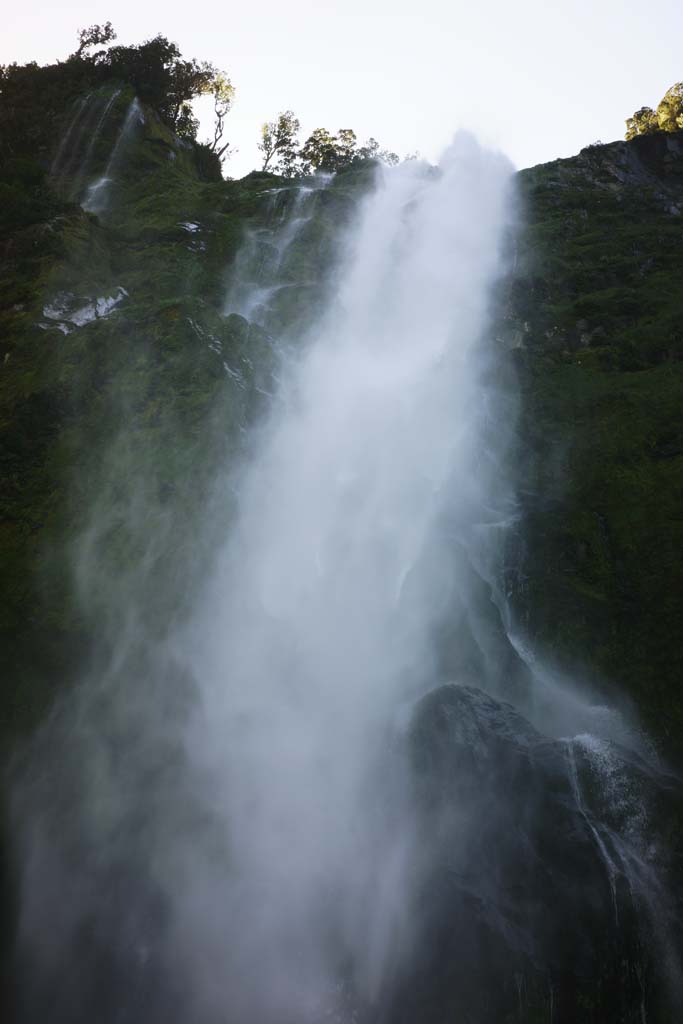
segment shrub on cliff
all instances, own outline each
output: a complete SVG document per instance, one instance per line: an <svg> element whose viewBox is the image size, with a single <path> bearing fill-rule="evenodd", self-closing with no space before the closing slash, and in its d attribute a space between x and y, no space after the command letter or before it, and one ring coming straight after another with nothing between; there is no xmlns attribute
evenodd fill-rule
<svg viewBox="0 0 683 1024"><path fill-rule="evenodd" d="M626 139L629 140L639 135L650 134L661 131L668 132L683 130L683 82L679 82L669 88L655 110L649 107L645 106L634 112L632 116L626 120Z"/></svg>
<svg viewBox="0 0 683 1024"><path fill-rule="evenodd" d="M176 44L160 34L136 46L109 45L116 37L110 22L94 26L78 31L79 46L65 61L42 67L35 63L0 65L0 163L13 158L41 156L50 151L54 126L77 98L114 80L132 86L139 99L154 108L162 119L178 135L195 141L198 125L191 104L197 96L213 94L216 120L214 138L208 144L210 150L219 156L226 151L228 145L221 145L225 117L231 106L234 90L229 78L209 62L184 58Z"/></svg>

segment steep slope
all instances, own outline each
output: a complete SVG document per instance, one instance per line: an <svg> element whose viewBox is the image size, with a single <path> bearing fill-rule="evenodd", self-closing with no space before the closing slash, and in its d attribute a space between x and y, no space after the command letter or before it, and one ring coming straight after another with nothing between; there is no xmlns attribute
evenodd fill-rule
<svg viewBox="0 0 683 1024"><path fill-rule="evenodd" d="M52 91L53 119L37 117L36 102L21 113L23 128L0 159L2 285L0 295L0 559L3 569L0 640L3 655L0 744L6 756L85 671L115 662L117 643L140 636L138 657L144 659L144 643L172 629L183 608L212 553L211 536L196 537L197 515L213 499L229 514L232 497L227 481L216 482L216 466L236 463L249 440L245 428L270 396L277 357L273 338L255 322L224 313L227 283L237 254L248 236L257 240L257 262L268 258L270 240L297 194L274 176L252 174L240 182L223 181L203 148L179 140L150 108L137 104L130 89L116 82L80 96L58 90ZM282 323L301 323L315 306L350 197L342 181L316 200L317 215L281 270L289 280L277 308ZM13 945L16 866L6 864L7 841L0 844L2 875L2 944ZM15 969L7 949L2 1000L10 1000Z"/></svg>
<svg viewBox="0 0 683 1024"><path fill-rule="evenodd" d="M523 519L509 555L509 583L520 624L532 646L548 655L560 670L578 671L633 698L648 730L677 762L683 755L683 711L680 625L683 619L683 265L683 133L655 135L583 150L579 156L534 168L519 175L523 219L500 337L513 351L521 385L520 466Z"/></svg>
<svg viewBox="0 0 683 1024"><path fill-rule="evenodd" d="M202 507L216 501L229 518L234 496L218 465L236 465L248 451L251 425L271 397L288 330L295 334L321 304L347 220L375 172L369 165L344 173L320 190L265 174L224 182L202 149L180 140L120 82L68 98L33 159L26 138L2 167L4 233L0 331L0 426L3 480L0 539L5 588L0 614L0 642L7 655L0 712L0 733L10 750L89 664L92 679L108 672L130 697L125 716L112 715L102 695L103 732L113 751L146 701L168 688L182 701L185 684L172 663L149 672L150 692L136 704L135 679L147 669L145 644L173 629L213 553L213 537L195 526ZM683 748L683 703L679 694L683 472L680 273L683 268L683 138L669 134L587 149L577 157L520 173L521 214L510 273L500 286L492 373L512 371L519 386L519 419L514 433L520 515L506 546L505 581L516 647L635 705L655 745L674 762ZM391 1020L480 1012L482 993L491 993L483 1019L520 1019L639 1020L645 996L651 1019L666 1021L664 940L636 927L638 871L661 869L675 892L680 795L675 778L613 745L595 746L588 737L549 740L521 719L518 711L469 687L444 687L420 703L405 745L414 764L423 833L434 860L425 864L420 915L424 955L392 994ZM92 1013L100 1012L100 964L113 993L106 1012L116 1015L120 980L138 976L166 1001L172 989L131 962L130 928L160 928L146 876L111 875L107 858L93 884L122 897L134 910L122 917L116 895L95 902L103 931L87 950ZM54 813L58 828L83 764L67 744L56 761L64 785ZM524 674L521 662L497 621L498 675ZM475 826L465 852L476 851L472 878L456 860L463 810ZM262 287L261 305L241 306L239 277ZM625 783L622 804L605 796L605 777ZM652 812L644 835L633 832L645 797ZM84 989L64 990L66 1021ZM492 607L487 583L477 576L480 604ZM146 750L148 740L142 733L126 750ZM455 624L443 648L461 645ZM468 663L459 649L446 667Z"/></svg>
<svg viewBox="0 0 683 1024"><path fill-rule="evenodd" d="M11 666L1 714L8 725L41 700L39 679L64 675L82 630L66 592L71 585L63 558L66 541L79 535L99 483L86 464L101 465L102 446L125 428L153 464L160 491L181 485L178 439L196 438L220 391L233 386L235 424L245 415L245 393L225 371L226 356L259 367L248 347L267 343L256 327L222 317L227 273L248 227L282 218L287 196L272 205L272 176L222 182L202 149L174 137L151 110L141 110L121 155L121 135L134 98L129 88L113 84L76 98L66 92L61 116L32 143L29 128L2 167L3 213L0 406L4 487L1 541L6 584L0 626ZM683 705L677 684L682 670L676 628L682 617L683 442L681 437L683 270L683 134L661 134L584 150L578 157L524 171L518 177L522 225L515 242L514 270L501 290L500 342L511 352L522 390L519 455L523 520L509 545L509 586L520 631L563 670L582 670L600 684L611 684L636 701L647 727L673 758L682 756ZM345 208L333 197L357 192L367 178L351 172L330 192L324 216L316 218L298 255L300 280L320 280ZM87 191L103 179L118 145L119 165L104 208L93 214ZM310 287L288 291L280 316L299 316L314 298ZM188 477L187 495L200 493Z"/></svg>
<svg viewBox="0 0 683 1024"><path fill-rule="evenodd" d="M267 333L239 316L223 316L227 274L246 233L277 224L286 211L291 192L274 193L275 177L254 174L239 182L205 179L201 149L176 138L150 109L139 107L103 205L100 189L98 214L87 212L89 187L100 184L117 149L134 101L130 91L111 88L84 99L97 113L114 97L93 155L90 136L70 128L83 100L72 103L51 146L71 172L46 174L45 160L32 166L33 182L22 159L5 166L6 178L23 175L13 194L2 251L0 417L3 480L1 550L5 576L0 631L7 666L0 717L5 737L35 719L87 649L89 628L83 609L123 583L127 567L140 556L129 525L131 496L137 489L147 514L159 519L157 549L145 587L163 592L165 572L190 572L188 565L168 566L169 543L177 555L190 531L193 512L204 502L217 460L243 444L243 429L267 390L274 356ZM330 254L333 229L345 211L344 187L338 187L308 233L306 251L294 252L289 274L307 279L306 289L289 289L280 316L293 322L315 303L315 280L320 280ZM100 596L78 594L78 545L89 535L104 569Z"/></svg>

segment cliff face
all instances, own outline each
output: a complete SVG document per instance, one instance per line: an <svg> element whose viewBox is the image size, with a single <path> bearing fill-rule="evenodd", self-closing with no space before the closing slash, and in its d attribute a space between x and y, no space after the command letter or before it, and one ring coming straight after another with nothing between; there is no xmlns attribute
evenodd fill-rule
<svg viewBox="0 0 683 1024"><path fill-rule="evenodd" d="M118 637L126 637L126 659L128 718L108 722L112 748L136 718L135 679L145 675L145 645L174 628L212 556L214 538L195 529L202 507L214 501L229 518L234 497L225 471L248 454L251 424L271 399L281 351L322 304L345 224L375 173L370 164L345 172L302 202L302 190L270 174L223 182L203 148L181 142L126 86L114 83L68 99L33 153L28 132L0 164L2 290L0 294L0 549L5 587L0 612L0 643L7 659L0 710L0 734L5 742L35 725L85 662L113 662ZM499 285L492 360L506 378L511 366L519 397L514 446L520 516L509 538L505 562L506 589L518 638L552 665L634 703L652 739L672 761L683 753L683 701L679 693L683 471L683 318L683 134L589 148L575 158L524 171L517 177L521 211L508 274ZM591 747L591 736L549 741L522 721L517 711L468 687L445 687L423 699L405 744L415 768L422 837L435 856L425 864L420 914L421 954L395 990L392 1019L443 1020L448 1013L473 1014L482 1020L522 1019L637 1020L645 997L651 1019L667 1021L664 956L635 921L631 874L616 871L591 822L600 820L612 844L638 821L655 860L673 851L665 878L676 880L680 796L675 780L614 746ZM65 1021L103 1012L100 965L121 925L124 961L131 949L116 897L100 900L95 902L107 921L101 948L76 948L93 992L65 991ZM261 304L226 316L226 295L234 270L251 284L267 282ZM58 761L66 782L55 818L68 815L68 780L83 768L66 744ZM464 806L473 822L469 860L453 868ZM521 666L497 622L500 665L512 674ZM144 882L137 873L127 898L145 919ZM151 682L184 693L171 663ZM625 779L623 794L602 793L603 772ZM115 970L107 1011L114 1020L121 977ZM293 217L298 230L284 252L281 234ZM53 1004L53 987L47 986L36 1020ZM493 608L485 581L477 580L482 607ZM640 820L646 794L652 818ZM677 917L674 900L661 917ZM136 977L137 959L121 976ZM101 892L111 883L104 864Z"/></svg>
<svg viewBox="0 0 683 1024"><path fill-rule="evenodd" d="M7 733L33 720L87 645L88 628L73 572L75 539L87 533L95 505L107 509L108 528L97 536L112 577L101 585L116 588L128 551L121 482L134 474L176 548L208 486L215 460L241 448L241 429L262 401L273 360L267 332L239 317L222 316L227 276L246 235L258 239L251 258L269 258L258 233L283 220L290 199L279 178L254 174L238 182L220 180L204 149L179 141L149 109L135 108L131 89L113 85L69 100L36 146L28 130L3 161L0 424L4 481L0 538L5 584L0 633L10 664L0 713ZM513 269L501 288L497 340L515 364L521 397L518 454L522 518L508 545L508 588L520 631L560 670L578 671L634 700L647 728L669 756L679 759L683 749L683 707L678 626L682 620L683 366L683 132L588 148L575 157L519 173L520 226L514 245ZM282 323L300 323L315 307L346 214L369 180L370 168L343 173L324 195L289 260L277 315ZM161 544L147 585L160 586L168 569ZM221 430L211 428L220 407Z"/></svg>
<svg viewBox="0 0 683 1024"><path fill-rule="evenodd" d="M253 174L239 182L216 180L201 148L179 141L149 108L137 107L130 90L111 87L72 101L54 127L51 143L39 159L11 158L3 163L5 197L0 310L0 424L3 485L0 536L4 591L0 615L0 642L8 662L0 714L5 738L35 721L84 655L98 616L114 611L122 628L131 593L155 595L153 629L172 613L158 599L173 573L188 593L204 562L196 544L185 562L195 511L206 501L217 463L238 457L244 442L244 427L267 398L274 354L268 333L239 316L223 316L227 274L246 236L265 234L285 216L291 196L272 175ZM283 294L278 312L283 323L302 322L316 303L316 282L322 280L349 197L343 181L325 195L317 216L284 267L291 286ZM99 563L97 592L83 582L84 559ZM140 549L140 524L131 503L146 509L145 552ZM258 258L267 259L267 242L259 242Z"/></svg>
<svg viewBox="0 0 683 1024"><path fill-rule="evenodd" d="M501 340L513 350L521 388L520 463L523 520L509 552L509 582L520 623L535 648L545 652L557 666L612 685L635 702L647 728L670 756L679 760L683 752L683 702L679 630L683 615L683 289L683 133L637 138L631 142L589 147L576 157L533 168L519 174L523 227L517 242L515 268L508 286Z"/></svg>

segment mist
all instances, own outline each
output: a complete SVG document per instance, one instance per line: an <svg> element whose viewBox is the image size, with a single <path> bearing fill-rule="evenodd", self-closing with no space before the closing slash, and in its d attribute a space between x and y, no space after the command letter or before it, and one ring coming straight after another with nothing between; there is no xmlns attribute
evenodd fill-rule
<svg viewBox="0 0 683 1024"><path fill-rule="evenodd" d="M243 317L267 336L274 369L260 384L256 415L243 421L240 452L215 463L193 543L174 548L174 514L158 515L147 479L155 468L116 439L103 473L130 474L125 528L138 542L141 556L126 576L102 565L97 549L110 524L105 490L71 559L86 613L99 623L99 640L80 678L15 767L14 810L21 875L18 952L22 1020L224 1022L405 1021L399 998L408 977L419 997L421 967L439 932L436 911L425 912L428 878L457 875L502 945L507 942L524 969L558 938L538 927L539 907L552 898L527 866L541 859L537 821L557 831L557 851L576 841L576 861L594 892L585 919L631 921L642 890L652 919L664 904L663 889L648 866L645 836L635 828L640 800L656 774L637 726L574 681L558 677L526 643L506 604L504 552L518 516L511 451L516 425L514 379L497 366L491 334L511 234L519 218L509 161L460 133L433 169L416 160L376 171L374 184L352 209L320 307L304 316L293 301L310 283L293 277L298 247L333 179L272 190L270 222L246 236L226 284L225 317ZM461 894L450 927L459 937L461 1013L483 995L487 964L497 967L507 955L480 939ZM601 828L584 779L624 772L643 783L619 788L619 813ZM84 201L93 210L123 157L120 146ZM218 401L206 439L212 450L229 413ZM515 883L523 894L513 915L500 895ZM153 587L158 561L171 562L163 594ZM570 866L561 898L569 908L575 879ZM119 138L138 123L131 103ZM554 1000L552 976L539 998ZM652 942L668 943L665 924ZM561 794L550 814L547 793Z"/></svg>
<svg viewBox="0 0 683 1024"><path fill-rule="evenodd" d="M363 998L375 999L396 952L411 844L410 820L394 821L402 795L398 765L386 771L392 724L402 703L434 684L431 636L445 613L440 586L434 587L430 548L445 509L453 499L470 506L483 498L471 475L476 457L476 362L471 353L485 326L488 292L497 269L510 171L504 159L483 153L470 138L460 138L446 154L438 175L415 164L384 175L357 216L331 308L285 367L276 403L256 453L236 484L239 510L193 622L179 640L176 653L196 679L200 698L184 741L194 773L206 781L199 793L229 852L226 864L203 871L183 889L183 919L191 920L192 949L230 949L223 1001L231 1002L259 965L244 1007L261 1019L301 1019L332 998L341 964L350 959L360 976ZM215 935L202 908L219 894L222 907ZM217 840L211 827L205 842Z"/></svg>

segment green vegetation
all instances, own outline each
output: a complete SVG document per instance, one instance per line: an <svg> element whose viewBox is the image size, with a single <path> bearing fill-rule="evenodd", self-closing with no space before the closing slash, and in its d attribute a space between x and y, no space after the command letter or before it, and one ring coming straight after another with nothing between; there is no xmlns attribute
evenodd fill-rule
<svg viewBox="0 0 683 1024"><path fill-rule="evenodd" d="M511 560L511 580L518 617L534 645L562 670L613 685L618 693L634 701L649 732L674 761L683 758L683 704L680 626L683 616L683 420L683 295L679 286L683 270L683 135L657 135L587 149L578 156L521 172L519 179L526 224L516 244L516 269L508 283L507 303L498 334L511 351L521 383L520 464L524 520Z"/></svg>
<svg viewBox="0 0 683 1024"><path fill-rule="evenodd" d="M277 170L284 175L290 177L296 173L297 161L297 139L300 128L300 123L291 110L279 113L276 121L263 123L261 130L261 140L258 147L263 156L262 171L267 170L272 158L277 157Z"/></svg>
<svg viewBox="0 0 683 1024"><path fill-rule="evenodd" d="M34 63L23 66L15 64L0 66L0 158L10 155L40 155L52 133L54 120L61 121L73 102L94 90L119 83L130 87L142 102L150 105L165 124L179 137L196 140L198 122L193 113L191 103L196 97L207 94L214 95L216 118L215 138L209 147L220 155L219 144L223 131L223 122L234 95L234 89L228 77L209 63L183 58L177 45L161 34L136 46L114 46L89 52L93 46L105 45L117 38L110 22L78 31L79 47L65 62L43 67Z"/></svg>
<svg viewBox="0 0 683 1024"><path fill-rule="evenodd" d="M103 46L108 44L118 37L117 36L111 22L107 22L101 26L96 24L84 29L79 30L77 34L79 42L78 47L73 56L78 59L82 57L85 50L97 45Z"/></svg>
<svg viewBox="0 0 683 1024"><path fill-rule="evenodd" d="M211 86L211 93L213 98L215 122L213 139L210 144L210 149L220 159L226 154L229 148L229 142L222 143L225 127L225 118L230 110L233 102L235 90L230 81L224 74L216 73Z"/></svg>
<svg viewBox="0 0 683 1024"><path fill-rule="evenodd" d="M0 628L4 672L0 719L0 743L7 749L41 718L94 654L104 661L123 633L142 644L171 630L193 593L215 552L217 538L196 527L208 502L230 517L234 500L226 472L246 454L250 425L268 400L279 358L266 331L223 309L226 279L247 233L256 235L280 218L294 194L289 178L321 169L338 172L288 258L289 285L277 301L277 316L296 325L322 305L337 238L354 205L373 179L372 160L396 161L373 140L360 147L352 130L317 130L300 146L298 118L287 110L262 130L263 171L225 182L218 165L233 86L209 65L183 60L174 44L160 36L137 47L114 47L110 23L81 31L77 52L57 66L0 67L0 560L3 576ZM675 92L662 130L637 132L631 142L589 147L578 156L524 171L517 177L523 213L511 244L513 268L500 286L493 373L514 369L521 393L516 438L521 518L506 555L507 589L520 630L542 656L575 678L582 674L634 704L657 747L675 764L683 760L683 705L680 624L683 619L683 292L683 133L677 133ZM88 214L58 186L49 170L80 105L113 111L93 154L92 176L103 172L135 95L145 115L130 143L105 215ZM211 145L197 144L191 97L209 91L214 97L216 128ZM525 1021L548 1019L548 990L532 979L525 982ZM580 1019L599 1019L606 991L600 958L595 960L595 1004L578 1006ZM117 300L109 310L96 306L102 298Z"/></svg>
<svg viewBox="0 0 683 1024"><path fill-rule="evenodd" d="M683 129L683 82L679 82L669 88L655 110L649 107L645 106L636 111L626 122L627 128L625 138L629 140L641 135L651 134L657 132L675 132Z"/></svg>
<svg viewBox="0 0 683 1024"><path fill-rule="evenodd" d="M231 82L208 65L186 60L161 35L137 47L115 47L109 23L81 31L77 51L60 65L0 68L0 467L5 484L0 501L0 548L5 584L0 614L0 639L9 664L1 713L5 737L35 719L87 649L89 631L69 568L76 538L88 535L93 507L108 507L108 529L95 540L111 588L124 585L137 543L126 512L131 489L142 488L160 539L144 585L164 589L165 572L191 573L192 518L207 495L212 466L241 450L243 427L263 400L274 359L267 337L240 318L222 316L226 275L248 229L265 226L273 213L272 190L296 174L335 169L338 175L292 255L292 276L307 284L283 290L279 311L294 322L322 301L322 285L340 223L372 177L371 159L395 160L373 140L360 147L352 130L317 130L300 146L298 119L288 110L264 126L261 139L265 170L227 183L220 175L223 126L233 93ZM515 271L505 283L497 335L516 366L521 388L519 461L524 518L510 562L516 613L530 639L563 669L577 666L635 701L651 734L673 760L683 756L683 706L678 625L681 620L683 457L680 410L683 405L683 232L683 136L672 131L679 96L673 88L664 131L639 133L631 142L589 147L577 157L525 171L519 177L525 222L515 241ZM93 157L93 172L101 173L133 96L140 97L145 119L129 150L106 217L88 214L54 186L49 167L80 103L109 99L120 89ZM187 108L193 94L212 91L217 110L216 135L210 146L197 144ZM109 313L78 326L70 318L76 309L116 295L125 297ZM187 561L162 556L170 537Z"/></svg>
<svg viewBox="0 0 683 1024"><path fill-rule="evenodd" d="M263 123L261 131L261 140L258 147L264 156L262 170L267 170L273 157L278 157L275 166L278 172L287 177L306 175L319 171L330 173L348 169L369 160L395 165L400 161L396 153L381 149L377 141L371 137L363 146L358 147L355 132L350 129L340 129L335 136L325 129L316 129L299 148L297 139L300 123L291 110L279 114L276 121Z"/></svg>
<svg viewBox="0 0 683 1024"><path fill-rule="evenodd" d="M98 617L107 615L109 636L124 628L133 606L144 616L147 635L170 628L182 609L163 605L157 595L184 592L188 598L211 550L194 542L198 514L214 492L217 465L233 463L245 443L245 427L269 393L275 357L266 333L237 316L223 316L226 275L248 229L266 227L274 214L269 197L278 177L255 173L238 182L224 181L210 148L178 137L168 120L147 103L114 184L110 208L99 219L64 197L49 173L54 157L85 95L96 110L120 87L109 121L104 122L92 174L102 173L139 82L89 77L85 94L78 91L92 66L82 55L51 68L7 68L0 103L0 120L15 125L0 155L1 280L0 291L0 560L3 570L0 634L5 668L0 717L0 744L36 723L60 688L74 680L88 651ZM306 288L284 290L280 314L297 320L322 300L315 281L322 281L353 188L362 182L358 167L330 190L299 251L292 253L291 272L306 281ZM78 324L77 312L116 295L121 299L111 311ZM98 587L86 589L78 566L86 553L97 567ZM54 95L63 105L41 122L42 108ZM35 123L40 122L40 144L31 152ZM43 96L42 81L54 82L52 94ZM232 498L224 494L226 516Z"/></svg>
<svg viewBox="0 0 683 1024"><path fill-rule="evenodd" d="M138 46L115 46L91 59L96 67L106 78L124 81L131 84L137 96L152 107L178 136L196 139L198 123L192 112L191 101L197 96L216 92L232 99L232 89L226 77L210 63L183 59L176 44L159 35Z"/></svg>
<svg viewBox="0 0 683 1024"><path fill-rule="evenodd" d="M381 149L378 143L372 137L364 146L358 147L355 132L351 129L340 129L335 136L321 128L314 131L305 142L300 151L300 157L303 173L309 173L313 171L336 172L346 169L366 160L378 160L393 166L399 161L397 154Z"/></svg>

